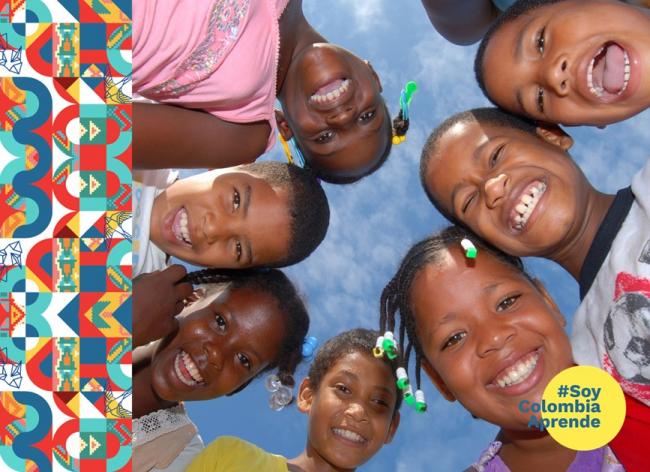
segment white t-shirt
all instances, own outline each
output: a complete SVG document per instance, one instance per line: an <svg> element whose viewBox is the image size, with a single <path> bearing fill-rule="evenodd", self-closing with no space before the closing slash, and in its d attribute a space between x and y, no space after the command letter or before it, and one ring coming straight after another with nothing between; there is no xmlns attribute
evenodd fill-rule
<svg viewBox="0 0 650 472"><path fill-rule="evenodd" d="M583 300L574 317L572 340L574 358L577 363L597 366L605 369L616 379L627 394L650 406L650 158L640 172L635 175L630 189L624 189L620 191L599 229L590 248L581 272L580 289Z"/></svg>
<svg viewBox="0 0 650 472"><path fill-rule="evenodd" d="M150 240L150 225L151 215L154 199L177 178L177 172L167 169L161 170L150 170L133 172L133 236L132 240L133 266L133 277L138 275L164 269L166 265L167 255Z"/></svg>

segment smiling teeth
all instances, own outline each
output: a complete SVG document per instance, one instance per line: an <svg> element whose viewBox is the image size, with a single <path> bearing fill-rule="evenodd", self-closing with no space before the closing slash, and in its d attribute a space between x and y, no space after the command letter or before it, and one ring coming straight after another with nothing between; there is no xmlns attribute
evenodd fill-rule
<svg viewBox="0 0 650 472"><path fill-rule="evenodd" d="M495 382L500 388L504 388L513 385L519 384L528 378L536 366L539 358L539 352L535 351L532 356L526 356L526 358L518 362L512 366L503 374L498 377Z"/></svg>
<svg viewBox="0 0 650 472"><path fill-rule="evenodd" d="M355 432L344 429L337 428L333 428L333 432L337 435L354 442L361 443L367 442L365 438Z"/></svg>
<svg viewBox="0 0 650 472"><path fill-rule="evenodd" d="M176 357L174 364L175 373L182 383L189 386L194 386L204 381L200 374L196 365L190 356L185 351L181 351ZM181 368L181 362L190 374L191 380L186 377Z"/></svg>
<svg viewBox="0 0 650 472"><path fill-rule="evenodd" d="M187 212L185 208L181 208L179 211L179 222L176 228L174 233L176 238L180 241L191 245L192 243L188 226L188 217Z"/></svg>
<svg viewBox="0 0 650 472"><path fill-rule="evenodd" d="M587 82L590 92L596 96L600 98L605 90L600 86L594 86L593 81L593 69L597 58L601 53L605 49L602 46L593 57L588 67L587 74Z"/></svg>
<svg viewBox="0 0 650 472"><path fill-rule="evenodd" d="M341 95L345 93L348 89L350 85L350 79L344 79L338 88L326 94L313 94L309 99L317 103L324 103L329 102L337 98Z"/></svg>
<svg viewBox="0 0 650 472"><path fill-rule="evenodd" d="M529 218L547 187L547 185L543 182L539 182L528 189L528 191L521 196L520 201L515 208L517 214L514 219L514 229L521 230L525 226Z"/></svg>
<svg viewBox="0 0 650 472"><path fill-rule="evenodd" d="M630 77L630 63L628 55L626 51L624 51L624 81L623 85L621 89L617 94L617 95L621 95L626 89L628 85Z"/></svg>

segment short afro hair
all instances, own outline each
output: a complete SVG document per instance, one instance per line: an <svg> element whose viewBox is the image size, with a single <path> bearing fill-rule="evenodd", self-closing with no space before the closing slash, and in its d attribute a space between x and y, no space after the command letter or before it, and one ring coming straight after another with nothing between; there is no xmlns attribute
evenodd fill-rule
<svg viewBox="0 0 650 472"><path fill-rule="evenodd" d="M402 400L402 394L397 385L396 369L399 367L399 359L389 360L386 355L379 359L375 358L372 353L374 347L377 339L381 335L377 331L361 328L357 328L341 333L325 342L318 351L310 367L308 374L310 387L315 390L318 390L322 380L332 366L340 359L349 354L356 353L360 353L385 364L391 369L391 380L395 388L396 398L395 408L393 414L399 410Z"/></svg>
<svg viewBox="0 0 650 472"><path fill-rule="evenodd" d="M326 194L314 174L309 170L303 169L297 166L279 162L256 162L241 166L241 168L263 178L273 187L287 189L289 196L289 213L291 221L289 248L288 252L284 258L269 265L273 267L283 267L298 263L310 255L324 239L329 225L330 211Z"/></svg>
<svg viewBox="0 0 650 472"><path fill-rule="evenodd" d="M436 128L432 132L426 142L421 153L420 164L420 178L421 184L428 198L439 212L449 221L462 226L462 222L458 221L454 216L445 210L435 198L431 189L429 189L426 183L426 179L429 169L431 158L436 154L439 141L445 133L457 124L466 123L474 121L480 124L490 124L498 127L518 129L538 137L536 130L537 127L534 121L507 112L499 108L491 107L478 108L458 113L448 118Z"/></svg>
<svg viewBox="0 0 650 472"><path fill-rule="evenodd" d="M485 52L490 40L502 26L514 20L523 15L541 7L561 2L566 0L518 0L513 4L501 15L497 19L490 27L484 36L477 50L474 65L475 76L479 87L486 97L494 103L491 97L489 96L485 87L485 80L483 66Z"/></svg>

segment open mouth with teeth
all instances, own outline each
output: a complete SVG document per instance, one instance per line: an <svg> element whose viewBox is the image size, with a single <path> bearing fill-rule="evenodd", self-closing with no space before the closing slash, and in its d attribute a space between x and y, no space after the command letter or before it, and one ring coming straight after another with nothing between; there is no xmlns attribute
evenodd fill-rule
<svg viewBox="0 0 650 472"><path fill-rule="evenodd" d="M333 102L349 90L351 83L350 79L344 78L334 80L320 87L315 93L311 95L309 100L318 104L327 104Z"/></svg>
<svg viewBox="0 0 650 472"><path fill-rule="evenodd" d="M547 188L547 183L540 181L535 181L528 186L520 196L518 202L515 206L510 215L510 226L515 230L520 231L524 229L529 219Z"/></svg>
<svg viewBox="0 0 650 472"><path fill-rule="evenodd" d="M179 380L184 384L191 387L204 383L204 380L200 373L196 364L188 353L181 349L174 359L174 371Z"/></svg>
<svg viewBox="0 0 650 472"><path fill-rule="evenodd" d="M360 445L363 445L369 441L361 435L355 432L348 429L340 428L332 428L332 433L336 436L345 440L345 441Z"/></svg>
<svg viewBox="0 0 650 472"><path fill-rule="evenodd" d="M190 235L188 223L188 215L186 209L183 207L178 210L175 216L172 225L172 231L176 239L181 242L188 246L192 246L192 241Z"/></svg>
<svg viewBox="0 0 650 472"><path fill-rule="evenodd" d="M620 95L627 89L630 78L630 59L627 51L618 44L613 42L608 42L599 49L589 64L587 71L587 84L590 92L595 96L599 98L612 98Z"/></svg>
<svg viewBox="0 0 650 472"><path fill-rule="evenodd" d="M531 376L537 365L540 355L539 348L522 357L512 365L502 370L494 379L490 384L501 388L506 388L523 382Z"/></svg>

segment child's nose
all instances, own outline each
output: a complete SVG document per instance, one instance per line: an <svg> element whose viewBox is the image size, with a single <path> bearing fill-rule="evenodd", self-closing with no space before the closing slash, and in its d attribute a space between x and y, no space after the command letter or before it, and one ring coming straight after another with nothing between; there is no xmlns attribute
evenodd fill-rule
<svg viewBox="0 0 650 472"><path fill-rule="evenodd" d="M363 405L359 402L355 401L351 401L347 406L345 413L350 417L356 421L360 422L368 419L367 418L366 411Z"/></svg>
<svg viewBox="0 0 650 472"><path fill-rule="evenodd" d="M569 82L568 60L565 55L560 55L552 60L548 65L546 69L546 75L545 80L549 89L559 96L565 96L568 94Z"/></svg>
<svg viewBox="0 0 650 472"><path fill-rule="evenodd" d="M327 117L327 124L335 126L342 126L348 123L356 114L354 107L350 104L345 104L344 106L338 107L331 111Z"/></svg>
<svg viewBox="0 0 650 472"><path fill-rule="evenodd" d="M489 208L493 208L496 207L505 195L505 188L508 181L508 176L504 173L500 173L499 175L489 178L485 181L484 190L486 197L486 203Z"/></svg>
<svg viewBox="0 0 650 472"><path fill-rule="evenodd" d="M485 325L482 330L481 336L477 344L478 354L481 358L491 353L498 351L507 345L514 337L516 333L514 328L510 325L506 323L501 323L496 320Z"/></svg>
<svg viewBox="0 0 650 472"><path fill-rule="evenodd" d="M230 217L224 214L217 215L214 211L209 211L204 215L203 224L203 231L206 241L210 244L223 239L227 239L232 232L233 221Z"/></svg>
<svg viewBox="0 0 650 472"><path fill-rule="evenodd" d="M218 371L221 371L223 368L223 360L224 358L220 348L214 340L206 340L203 345L203 350L206 357L211 366Z"/></svg>

